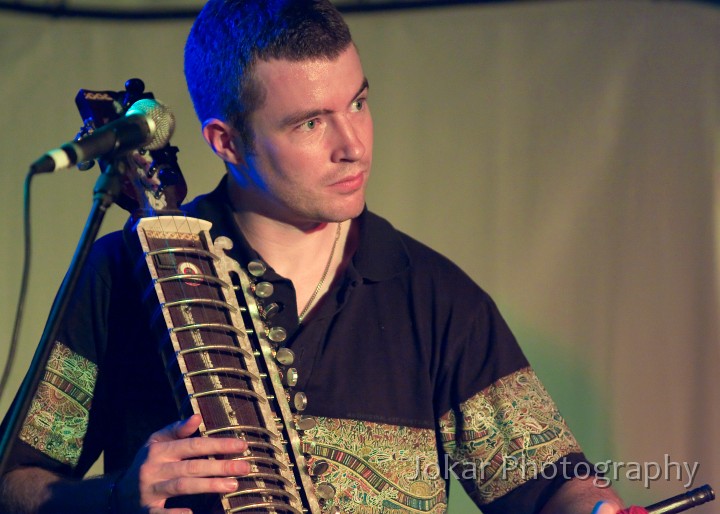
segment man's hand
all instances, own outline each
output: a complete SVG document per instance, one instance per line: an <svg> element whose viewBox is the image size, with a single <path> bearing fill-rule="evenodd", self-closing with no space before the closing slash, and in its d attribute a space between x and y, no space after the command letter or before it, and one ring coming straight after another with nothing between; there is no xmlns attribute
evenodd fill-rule
<svg viewBox="0 0 720 514"><path fill-rule="evenodd" d="M619 514L623 502L611 488L597 486L592 479L573 478L564 483L549 500L540 513L541 514Z"/></svg>
<svg viewBox="0 0 720 514"><path fill-rule="evenodd" d="M592 514L648 514L647 510L642 507L638 506L632 506L621 510L619 506L611 502L602 501L597 504L593 510Z"/></svg>
<svg viewBox="0 0 720 514"><path fill-rule="evenodd" d="M591 514L616 514L620 511L620 507L616 504L612 502L605 501L601 501L596 504Z"/></svg>
<svg viewBox="0 0 720 514"><path fill-rule="evenodd" d="M201 422L200 415L194 415L186 420L168 426L152 434L127 471L116 484L113 498L115 511L121 513L149 512L149 514L184 514L185 510L164 508L167 499L175 496L206 493L227 493L237 490L238 484L234 477L245 475L250 471L248 463L236 460L219 460L207 458L216 455L237 455L247 450L247 442L233 438L190 437L198 428Z"/></svg>

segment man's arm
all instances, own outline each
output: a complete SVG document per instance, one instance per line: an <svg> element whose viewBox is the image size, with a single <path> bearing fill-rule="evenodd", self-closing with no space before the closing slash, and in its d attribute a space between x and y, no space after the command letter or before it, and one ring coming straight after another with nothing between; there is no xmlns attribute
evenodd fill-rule
<svg viewBox="0 0 720 514"><path fill-rule="evenodd" d="M107 511L108 505L108 497L113 478L107 477L100 477L79 481L64 480L59 476L42 468L30 467L16 469L6 474L0 482L0 512L6 512L16 514L40 514L44 512L52 512L64 503L73 503L72 507L68 505L61 512L67 512L71 509L78 514Z"/></svg>
<svg viewBox="0 0 720 514"><path fill-rule="evenodd" d="M575 478L565 482L550 499L540 513L541 514L616 514L624 504L615 491L608 487L599 487L593 483L593 479L585 479ZM599 502L607 502L599 506L597 511L593 510Z"/></svg>
<svg viewBox="0 0 720 514"><path fill-rule="evenodd" d="M34 467L20 468L7 473L0 483L0 511L16 514L92 514L108 512L119 514L151 513L156 514L181 514L185 509L164 509L165 501L171 497L190 494L213 493L223 494L234 491L239 487L235 477L249 473L249 464L236 460L220 460L201 458L206 456L239 454L247 450L247 443L239 439L225 438L190 437L198 429L201 419L196 415L182 422L176 423L152 434L127 471L119 477L98 477L81 480L68 480L46 470Z"/></svg>

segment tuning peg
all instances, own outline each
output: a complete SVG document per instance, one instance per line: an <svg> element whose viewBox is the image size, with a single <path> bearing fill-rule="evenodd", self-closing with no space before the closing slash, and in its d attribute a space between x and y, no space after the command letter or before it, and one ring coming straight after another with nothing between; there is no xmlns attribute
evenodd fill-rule
<svg viewBox="0 0 720 514"><path fill-rule="evenodd" d="M258 278L263 276L267 269L267 268L264 262L257 260L253 260L248 263L248 270L250 274Z"/></svg>
<svg viewBox="0 0 720 514"><path fill-rule="evenodd" d="M313 462L310 466L309 471L311 475L316 477L321 475L325 473L329 470L329 464L326 460L320 459Z"/></svg>
<svg viewBox="0 0 720 514"><path fill-rule="evenodd" d="M251 286L252 291L257 297L262 298L267 298L273 295L274 290L274 286L269 282L260 282Z"/></svg>
<svg viewBox="0 0 720 514"><path fill-rule="evenodd" d="M316 486L316 493L318 497L324 500L330 500L335 496L336 492L335 488L331 484L327 483L321 483Z"/></svg>
<svg viewBox="0 0 720 514"><path fill-rule="evenodd" d="M289 366L293 364L295 357L294 352L288 348L282 348L278 349L275 355L275 359L281 364L285 366Z"/></svg>
<svg viewBox="0 0 720 514"><path fill-rule="evenodd" d="M296 392L292 394L291 402L291 406L295 412L301 412L306 409L308 401L307 400L307 396L302 392Z"/></svg>
<svg viewBox="0 0 720 514"><path fill-rule="evenodd" d="M282 380L283 384L289 387L293 387L297 384L298 378L298 373L296 368L288 368L285 372L281 374L282 376Z"/></svg>
<svg viewBox="0 0 720 514"><path fill-rule="evenodd" d="M287 337L287 331L283 327L278 326L272 327L268 330L267 335L269 339L273 342L277 343L281 343L285 341Z"/></svg>
<svg viewBox="0 0 720 514"><path fill-rule="evenodd" d="M259 308L260 313L262 317L266 320L270 320L274 316L280 311L280 306L276 303L271 303L266 306L263 306Z"/></svg>
<svg viewBox="0 0 720 514"><path fill-rule="evenodd" d="M317 423L316 419L311 416L304 415L298 417L295 421L295 425L298 430L303 431L310 430L316 427Z"/></svg>

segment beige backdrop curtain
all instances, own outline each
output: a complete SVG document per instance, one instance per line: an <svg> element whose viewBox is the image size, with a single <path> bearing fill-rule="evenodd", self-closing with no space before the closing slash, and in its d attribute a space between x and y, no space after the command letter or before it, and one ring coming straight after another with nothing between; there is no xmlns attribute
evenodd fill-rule
<svg viewBox="0 0 720 514"><path fill-rule="evenodd" d="M375 163L368 200L370 208L388 217L400 228L451 257L494 296L541 376L593 461L605 462L628 500L645 504L682 491L695 469L693 487L709 481L720 487L719 345L720 237L720 9L688 2L619 1L600 0L516 3L348 16L371 84L371 104L376 123ZM192 195L211 189L224 171L202 142L182 78L182 47L190 22L109 22L37 18L0 13L0 108L4 122L0 134L0 199L3 217L0 229L0 359L5 360L20 280L22 182L27 165L46 150L73 137L81 125L73 100L78 89L121 89L127 78L138 77L177 113L178 127L174 140ZM88 212L97 171L72 171L37 177L33 191L34 266L20 354L11 385L0 400L0 413L6 410L38 340L54 293L68 264ZM126 215L115 207L106 221L105 231L120 228ZM459 497L450 512L472 512Z"/></svg>

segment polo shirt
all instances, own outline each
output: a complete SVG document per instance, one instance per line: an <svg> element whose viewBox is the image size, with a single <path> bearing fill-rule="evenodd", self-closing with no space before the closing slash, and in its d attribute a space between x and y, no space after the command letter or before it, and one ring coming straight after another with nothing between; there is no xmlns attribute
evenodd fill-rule
<svg viewBox="0 0 720 514"><path fill-rule="evenodd" d="M324 504L347 513L416 512L442 513L446 511L448 478L454 474L484 513L535 513L585 459L573 435L530 366L492 299L451 261L400 231L367 209L358 217L359 244L345 272L318 304L308 321L299 324L293 284L269 267L261 279L274 285L270 300L280 308L270 323L288 333L283 344L294 352L298 379L296 389L305 392L309 403L303 414L314 417L316 426L302 433L302 449L313 459L323 459L330 465L321 480L333 486L336 495ZM46 370L10 460L11 465L39 465L68 476L82 477L102 451L107 473L127 468L150 434L178 418L177 408L150 328L152 315L142 306L143 286L135 280L126 238L134 236L127 230L107 235L96 242L64 320ZM262 258L248 244L234 221L225 179L216 190L182 207L186 215L212 222L211 237L226 236L235 244L228 254L244 268ZM167 504L183 504L181 497Z"/></svg>

